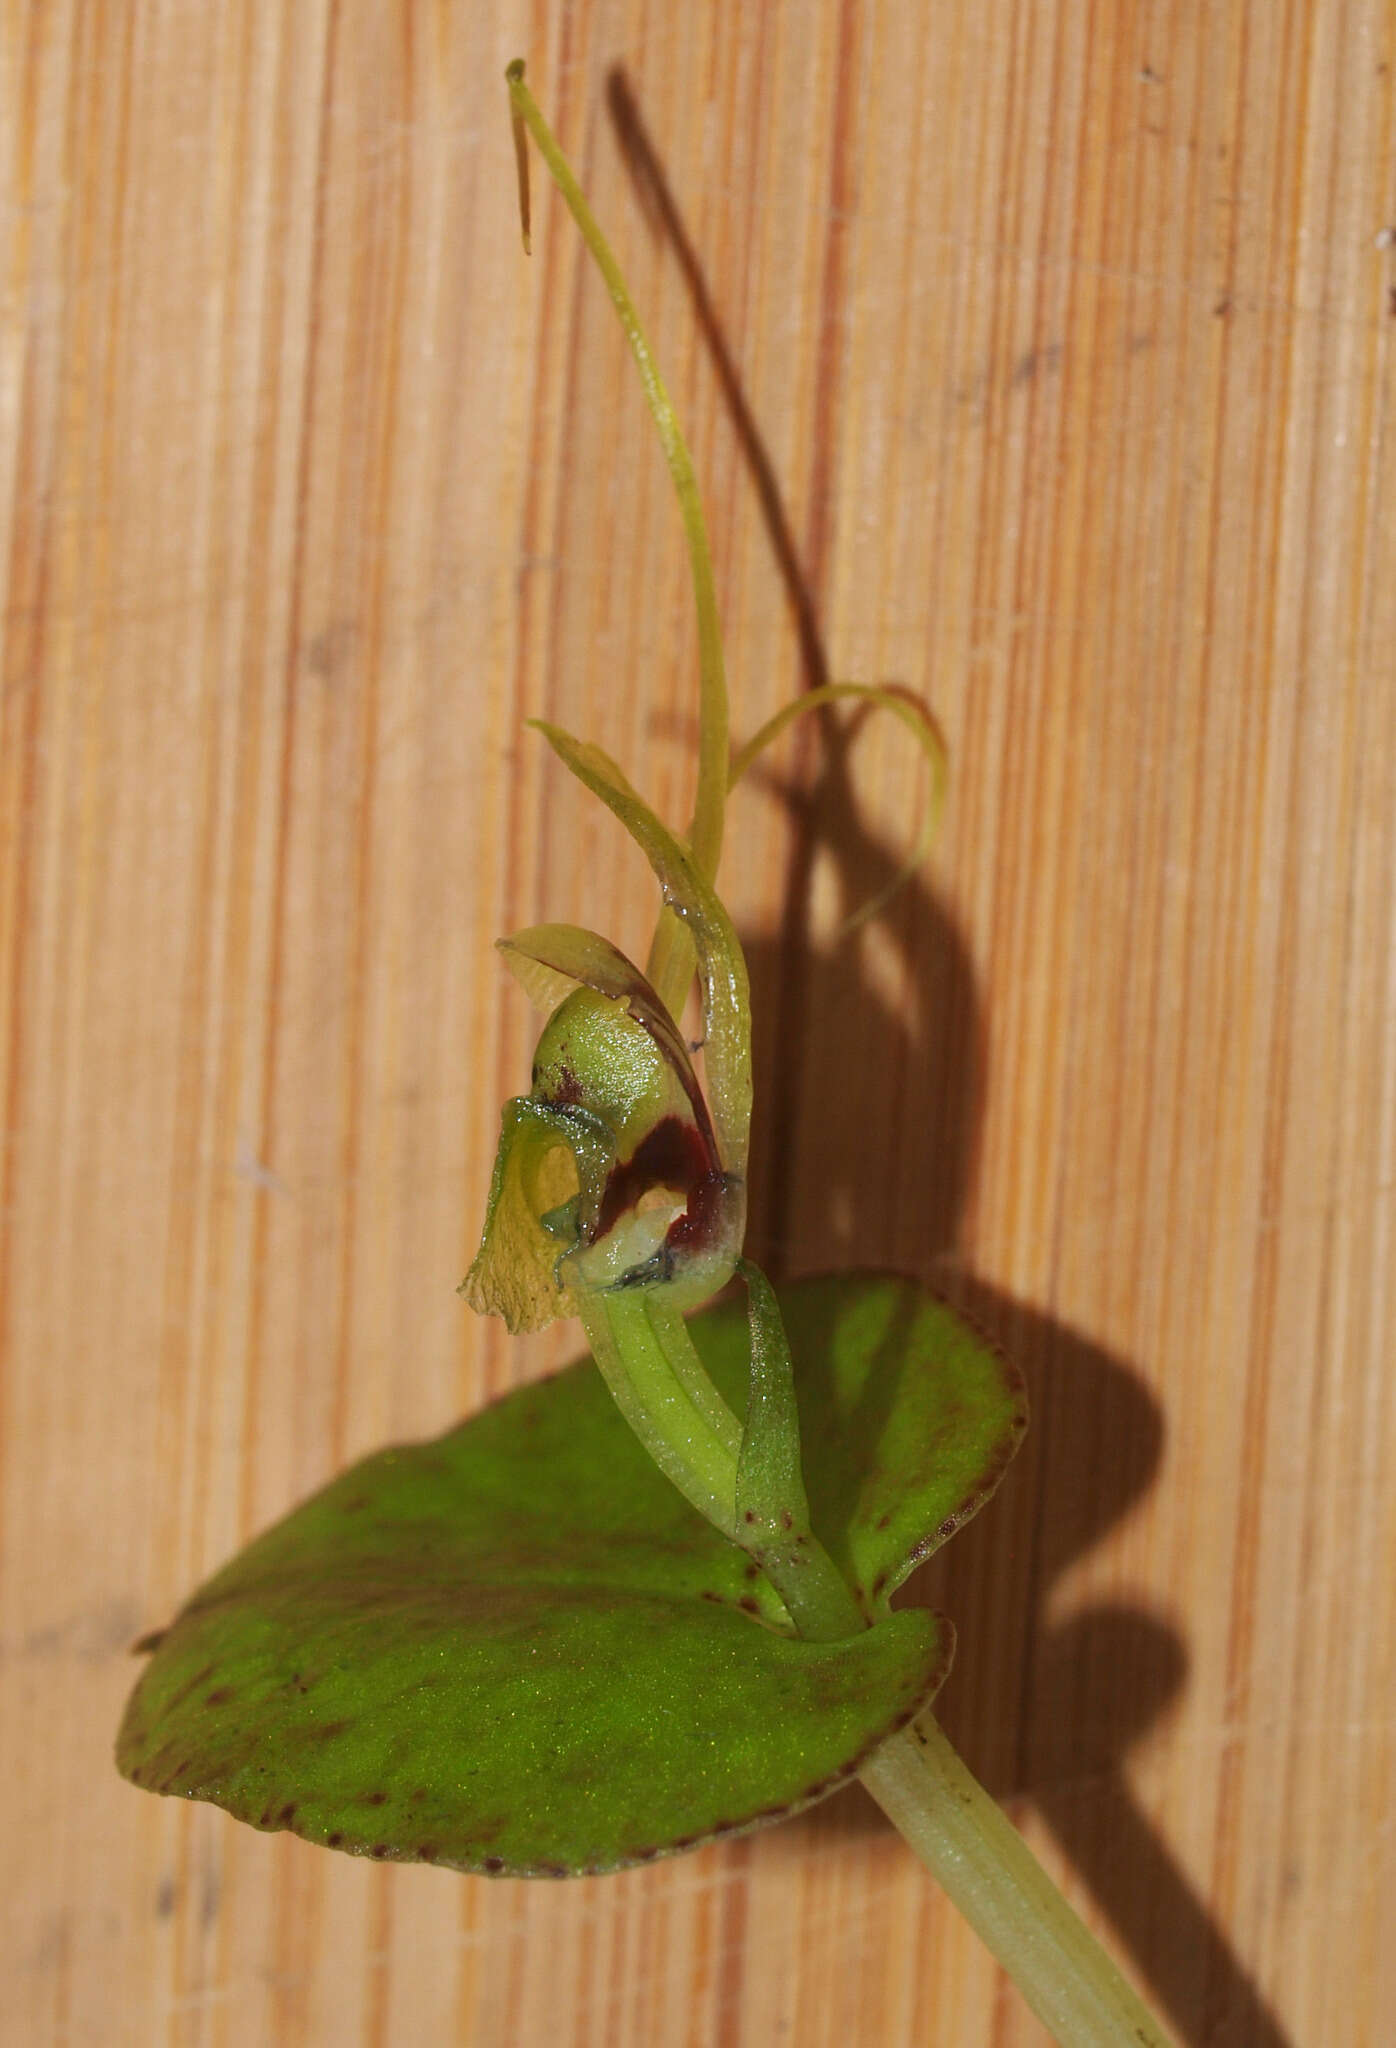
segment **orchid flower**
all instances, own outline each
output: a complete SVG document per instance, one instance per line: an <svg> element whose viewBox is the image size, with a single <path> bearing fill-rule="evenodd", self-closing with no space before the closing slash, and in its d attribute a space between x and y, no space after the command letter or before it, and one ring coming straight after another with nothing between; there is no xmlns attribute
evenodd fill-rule
<svg viewBox="0 0 1396 2048"><path fill-rule="evenodd" d="M632 349L676 490L688 546L697 617L700 677L698 792L687 839L670 832L606 753L546 723L537 725L562 762L607 806L647 857L664 899L645 972L598 933L569 925L540 924L499 942L506 964L549 1016L535 1053L530 1091L506 1103L480 1249L461 1287L469 1305L521 1332L577 1315L620 1408L663 1471L722 1532L738 1542L776 1521L789 1534L795 1509L752 1490L752 1474L791 1465L785 1454L771 1461L710 1381L683 1323L731 1279L742 1262L752 1095L751 1021L747 968L731 919L715 888L728 793L759 755L802 713L845 700L893 711L912 731L932 770L933 796L921 838L896 882L912 872L930 841L943 791L945 755L938 729L923 706L891 689L842 682L809 691L775 715L732 756L724 665L708 541L690 455L619 268L571 171L525 85L521 64L509 67L525 248L530 244L526 130L540 150L602 274ZM774 1293L747 1267L754 1359L787 1361ZM706 1098L678 1024L696 966L702 1002ZM860 1618L835 1598L827 1627L858 1627ZM793 1406L780 1400L761 1411L793 1429ZM768 1543L758 1561L775 1584L782 1568ZM886 892L849 922L880 907Z"/></svg>
<svg viewBox="0 0 1396 2048"><path fill-rule="evenodd" d="M566 925L538 925L499 943L506 962L533 999L557 1004L537 1045L530 1094L507 1103L481 1249L463 1286L476 1310L502 1314L512 1331L536 1328L562 1315L580 1313L586 1296L632 1288L660 1289L673 1309L696 1309L731 1277L741 1250L745 1219L745 1176L751 1108L750 1009L745 961L727 912L692 860L606 756L552 728L543 728L559 756L612 809L647 854L665 895L693 935L702 991L710 1110L678 1025L648 977L611 943L593 932Z"/></svg>

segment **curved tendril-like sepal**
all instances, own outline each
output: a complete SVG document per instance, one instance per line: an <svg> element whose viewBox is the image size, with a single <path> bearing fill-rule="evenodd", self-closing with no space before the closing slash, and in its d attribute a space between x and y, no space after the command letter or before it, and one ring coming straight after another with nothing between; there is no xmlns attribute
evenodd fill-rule
<svg viewBox="0 0 1396 2048"><path fill-rule="evenodd" d="M911 851L892 879L841 922L836 935L840 939L870 920L909 882L930 851L943 811L948 779L948 749L937 721L919 700L895 686L836 682L810 689L775 713L733 757L727 782L730 794L761 753L804 714L844 700L859 703L866 708L888 710L906 726L921 751L931 776L930 796L923 824Z"/></svg>
<svg viewBox="0 0 1396 2048"><path fill-rule="evenodd" d="M700 727L697 788L690 843L697 871L711 883L717 872L723 837L728 780L729 718L725 670L710 550L692 460L668 394L618 264L550 128L527 87L523 60L515 60L506 68L517 160L521 225L526 250L530 245L530 211L525 131L532 137L600 272L632 352L675 489L688 548L698 627L700 672ZM692 978L691 952L681 927L667 913L659 918L648 968L668 1007L679 1012Z"/></svg>

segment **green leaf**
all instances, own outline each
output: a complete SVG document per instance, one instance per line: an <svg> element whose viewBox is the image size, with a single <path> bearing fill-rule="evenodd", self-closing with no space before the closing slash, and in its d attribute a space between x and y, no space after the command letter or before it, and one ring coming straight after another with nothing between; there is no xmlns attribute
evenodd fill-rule
<svg viewBox="0 0 1396 2048"><path fill-rule="evenodd" d="M899 1277L840 1274L783 1284L776 1291L795 1368L803 1468L813 1527L871 1616L889 1611L889 1598L921 1563L982 1507L996 1488L1027 1427L1027 1403L1021 1377L981 1334L926 1290ZM698 1349L724 1397L743 1413L741 1382L747 1370L747 1315L740 1300L711 1310L690 1325Z"/></svg>
<svg viewBox="0 0 1396 2048"><path fill-rule="evenodd" d="M617 1868L780 1817L826 1794L933 1696L950 1662L950 1625L913 1608L839 1644L801 1642L787 1631L776 1596L656 1471L623 1423L590 1360L495 1404L437 1442L382 1452L353 1469L261 1537L204 1587L165 1634L130 1702L118 1742L118 1764L136 1784L217 1803L251 1823L366 1855L519 1875ZM849 1278L801 1283L780 1292L797 1366L811 1505L824 1540L862 1575L865 1604L877 1603L953 1511L969 1511L993 1483L1016 1437L1020 1397L1003 1367L947 1313L905 1282ZM749 1336L741 1307L698 1317L693 1331L715 1377L742 1405ZM836 1472L839 1440L872 1460L863 1476ZM909 1478L917 1493L880 1526L893 1488ZM910 1435L930 1424L935 1442L913 1446Z"/></svg>

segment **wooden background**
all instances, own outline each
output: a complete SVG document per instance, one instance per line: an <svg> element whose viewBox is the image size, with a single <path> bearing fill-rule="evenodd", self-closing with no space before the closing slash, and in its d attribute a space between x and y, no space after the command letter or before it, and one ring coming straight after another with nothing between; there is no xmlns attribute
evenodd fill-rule
<svg viewBox="0 0 1396 2048"><path fill-rule="evenodd" d="M520 725L544 712L604 742L678 822L690 803L695 659L680 533L627 357L569 223L540 189L533 263L520 255L501 67L519 51L615 238L688 425L711 520L739 735L818 674L901 679L931 701L954 751L952 803L928 878L855 942L832 942L841 907L879 882L915 827L923 791L895 728L795 740L734 810L725 884L751 951L761 1033L754 1242L787 1272L863 1260L943 1279L1023 1360L1037 1408L1032 1442L1001 1496L924 1589L962 1628L946 1724L1185 2043L1377 2044L1396 2009L1392 1808L1396 1416L1390 1360L1396 1208L1396 7L1387 0L853 0L685 7L670 0L11 0L3 8L4 311L0 515L5 641L0 766L0 1360L6 2042L650 2048L1040 2043L1040 2031L858 1789L791 1826L616 1879L532 1886L365 1865L125 1787L109 1764L131 1643L249 1534L385 1437L425 1435L576 1347L567 1330L511 1346L454 1297L478 1230L501 1098L524 1085L534 1024L489 942L540 915L582 919L641 949L654 903L642 865Z"/></svg>

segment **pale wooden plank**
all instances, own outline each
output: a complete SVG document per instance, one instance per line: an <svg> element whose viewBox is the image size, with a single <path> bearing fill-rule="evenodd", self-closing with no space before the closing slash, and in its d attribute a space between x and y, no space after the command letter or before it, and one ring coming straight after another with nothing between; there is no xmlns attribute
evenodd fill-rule
<svg viewBox="0 0 1396 2048"><path fill-rule="evenodd" d="M1036 1434L1004 1496L934 1574L965 1638L945 1719L1074 1897L1189 2040L1377 2042L1392 2004L1393 1413L1387 1357L1396 1251L1396 638L1391 209L1396 18L1384 0L1132 12L995 1L969 11L864 3L676 10L646 0L460 9L166 3L5 13L6 311L0 369L0 1010L0 1628L0 1751L12 1762L7 2024L22 2041L658 2043L1037 2041L1041 2033L859 1793L755 1840L589 1885L528 1886L365 1867L136 1794L109 1770L130 1641L252 1530L384 1436L421 1434L570 1351L568 1333L512 1348L453 1298L477 1223L501 1098L522 1083L533 1025L490 953L493 934L543 914L583 918L638 949L653 908L644 872L518 729L541 712L600 738L677 819L691 800L692 644L682 551L663 473L608 311L557 208L540 202L532 265L518 255L500 69L518 47L614 234L690 431L711 517L740 733L819 666L923 689L947 728L956 778L934 877L841 949L829 934L915 827L917 775L875 726L804 805L821 747L804 732L734 810L727 874L762 1004L754 1238L791 1270L862 1259L944 1277L1022 1357L1037 1397ZM671 237L640 201L607 94L616 63L663 171L776 492L809 610L803 637L728 394Z"/></svg>

